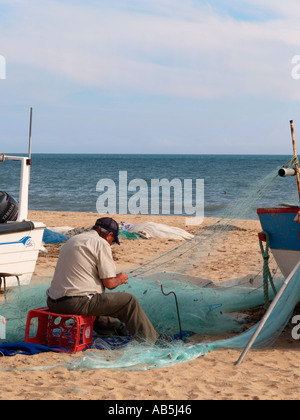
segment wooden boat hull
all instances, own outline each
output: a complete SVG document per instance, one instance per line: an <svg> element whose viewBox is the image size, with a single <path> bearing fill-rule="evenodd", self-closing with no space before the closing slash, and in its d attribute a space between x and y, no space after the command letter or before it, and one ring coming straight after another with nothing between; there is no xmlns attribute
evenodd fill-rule
<svg viewBox="0 0 300 420"><path fill-rule="evenodd" d="M300 207L294 206L296 207L284 207L262 208L258 209L257 211L263 231L267 232L269 237L269 245L273 255L284 277L287 277L300 259L300 223L296 222L295 218L300 210Z"/></svg>

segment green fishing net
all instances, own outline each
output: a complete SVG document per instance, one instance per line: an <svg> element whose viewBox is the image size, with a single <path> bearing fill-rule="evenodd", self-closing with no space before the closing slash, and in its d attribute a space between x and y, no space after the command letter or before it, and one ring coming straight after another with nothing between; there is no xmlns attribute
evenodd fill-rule
<svg viewBox="0 0 300 420"><path fill-rule="evenodd" d="M240 332L245 323L243 316L237 312L264 304L263 287L253 287L247 279L237 279L237 285L229 287L224 287L212 285L205 287L182 280L164 280L160 277L160 283L164 285L164 293L172 291L176 293L182 330L189 331L202 335L220 335L230 332ZM141 280L132 278L128 280L128 284L118 288L118 291L125 291L135 295L154 326L159 333L171 335L178 334L180 330L176 302L172 295L166 296L162 293L160 284L154 279ZM30 309L44 307L46 306L46 291L49 285L38 285L36 286L26 286L12 289L7 293L6 298L0 305L1 315L7 319L6 334L6 339L0 342L24 342L27 314Z"/></svg>

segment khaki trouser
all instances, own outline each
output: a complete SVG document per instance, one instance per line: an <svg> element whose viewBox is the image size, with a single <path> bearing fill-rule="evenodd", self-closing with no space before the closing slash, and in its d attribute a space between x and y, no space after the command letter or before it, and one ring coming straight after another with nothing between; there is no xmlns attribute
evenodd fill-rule
<svg viewBox="0 0 300 420"><path fill-rule="evenodd" d="M117 319L124 323L132 336L139 341L147 341L155 343L159 335L155 330L139 303L135 296L124 292L113 292L111 293L94 294L91 298L83 296L75 296L69 299L57 302L48 298L47 303L50 310L55 313L67 314L88 315L98 317L101 323L106 323L108 328L114 324L114 320L117 324Z"/></svg>

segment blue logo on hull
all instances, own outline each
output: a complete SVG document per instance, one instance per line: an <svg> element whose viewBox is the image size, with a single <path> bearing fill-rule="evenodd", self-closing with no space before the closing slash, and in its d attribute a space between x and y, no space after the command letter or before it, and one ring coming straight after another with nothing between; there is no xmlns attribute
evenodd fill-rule
<svg viewBox="0 0 300 420"><path fill-rule="evenodd" d="M33 247L34 245L34 243L31 236L26 236L24 237L18 241L2 243L0 243L0 245L5 245L18 244L22 244L26 247Z"/></svg>

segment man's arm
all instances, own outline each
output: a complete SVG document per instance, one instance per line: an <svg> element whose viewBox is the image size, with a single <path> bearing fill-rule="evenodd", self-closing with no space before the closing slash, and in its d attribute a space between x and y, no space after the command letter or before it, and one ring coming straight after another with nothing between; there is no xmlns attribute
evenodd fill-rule
<svg viewBox="0 0 300 420"><path fill-rule="evenodd" d="M126 284L128 279L128 275L124 273L121 272L116 275L116 277L110 278L102 279L102 282L105 287L106 288L110 290L114 289L119 286L123 284Z"/></svg>

